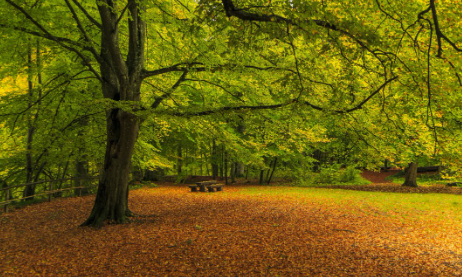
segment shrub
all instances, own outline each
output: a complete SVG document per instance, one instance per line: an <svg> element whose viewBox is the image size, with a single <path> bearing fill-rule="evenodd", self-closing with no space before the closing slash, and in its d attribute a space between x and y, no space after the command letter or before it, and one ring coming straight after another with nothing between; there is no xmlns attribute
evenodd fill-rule
<svg viewBox="0 0 462 277"><path fill-rule="evenodd" d="M333 165L328 167L322 167L320 171L315 178L314 183L325 184L331 184L338 183L340 180L340 172L339 174L340 169L340 165L336 164Z"/></svg>
<svg viewBox="0 0 462 277"><path fill-rule="evenodd" d="M360 182L363 180L360 174L361 174L361 170L357 169L353 166L349 166L343 170L341 170L340 175L339 181L345 183Z"/></svg>

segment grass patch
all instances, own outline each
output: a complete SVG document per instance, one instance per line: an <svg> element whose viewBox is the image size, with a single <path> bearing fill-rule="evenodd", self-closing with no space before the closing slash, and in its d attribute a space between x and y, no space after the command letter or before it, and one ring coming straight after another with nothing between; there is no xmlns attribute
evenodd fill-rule
<svg viewBox="0 0 462 277"><path fill-rule="evenodd" d="M347 211L362 211L368 213L379 213L398 216L406 218L414 218L417 213L419 219L425 219L432 220L436 219L455 220L462 222L462 200L460 195L441 194L399 193L358 191L335 189L329 189L312 187L308 188L298 187L248 187L240 190L239 193L244 195L275 198L296 198L302 203L326 204L338 206Z"/></svg>
<svg viewBox="0 0 462 277"><path fill-rule="evenodd" d="M150 181L137 181L130 184L130 190L134 190L142 188L154 188L158 187L158 185Z"/></svg>

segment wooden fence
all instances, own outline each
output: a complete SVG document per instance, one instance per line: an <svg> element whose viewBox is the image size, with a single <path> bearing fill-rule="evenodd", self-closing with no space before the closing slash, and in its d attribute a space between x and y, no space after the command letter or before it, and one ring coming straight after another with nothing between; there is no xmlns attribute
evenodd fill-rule
<svg viewBox="0 0 462 277"><path fill-rule="evenodd" d="M36 197L44 196L48 195L48 201L50 201L54 193L72 190L79 190L79 196L81 196L82 189L89 188L92 186L82 186L81 184L83 180L94 180L100 177L87 177L85 178L72 178L53 180L48 180L18 185L0 188L0 192L5 191L4 201L0 202L0 206L4 205L4 212L8 212L8 207L10 203L29 198ZM44 184L48 183L46 190L38 194L33 194L35 195L20 198L10 199L10 190L14 188L31 186L33 185ZM73 187L55 189L54 184L68 181L77 181L77 186Z"/></svg>

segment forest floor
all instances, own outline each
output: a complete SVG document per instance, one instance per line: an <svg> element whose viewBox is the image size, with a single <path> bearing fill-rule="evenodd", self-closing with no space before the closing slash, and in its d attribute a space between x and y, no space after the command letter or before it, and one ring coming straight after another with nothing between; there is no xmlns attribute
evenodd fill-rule
<svg viewBox="0 0 462 277"><path fill-rule="evenodd" d="M160 184L158 188L141 188L130 192L130 207L133 212L144 215L133 219L132 223L120 225L108 224L98 230L78 226L89 215L95 196L68 198L32 205L0 215L0 276L462 276L462 201L459 195L444 194L400 193L361 191L326 188L308 188L281 186L256 186L252 184L240 184L225 186L224 192L210 193L192 193L187 186ZM374 184L365 186L399 186L390 183L384 184L383 175L368 174L365 178L376 178Z"/></svg>

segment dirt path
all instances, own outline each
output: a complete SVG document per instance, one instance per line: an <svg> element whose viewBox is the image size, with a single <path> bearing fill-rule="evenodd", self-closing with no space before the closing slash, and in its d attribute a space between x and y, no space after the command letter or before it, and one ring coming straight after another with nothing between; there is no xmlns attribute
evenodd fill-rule
<svg viewBox="0 0 462 277"><path fill-rule="evenodd" d="M398 170L389 170L388 172L380 171L381 172L367 171L363 171L361 174L362 177L372 182L373 183L391 183L391 181L387 180L385 180L386 177L397 174L400 171Z"/></svg>

